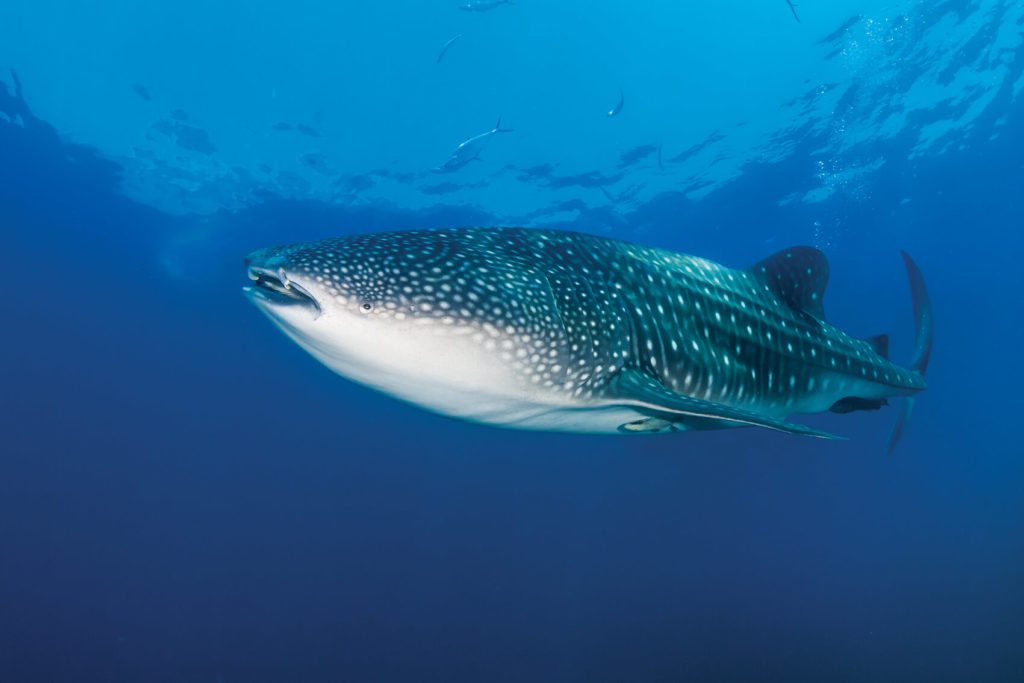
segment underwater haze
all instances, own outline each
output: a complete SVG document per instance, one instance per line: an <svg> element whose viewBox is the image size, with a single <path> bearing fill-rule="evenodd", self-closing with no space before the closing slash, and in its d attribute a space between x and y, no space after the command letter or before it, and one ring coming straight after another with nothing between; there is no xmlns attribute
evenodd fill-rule
<svg viewBox="0 0 1024 683"><path fill-rule="evenodd" d="M5 244L0 322L0 682L523 681L1024 681L1024 463L1019 432L1024 338L1024 4L1016 0L746 0L688 2L397 0L263 2L0 0L0 226ZM906 367L914 352L914 317L900 250L910 253L928 279L936 340L926 383L894 454L885 447L900 408L795 417L811 428L848 437L834 442L750 428L653 435L595 435L503 429L441 417L337 376L277 331L243 295L245 254L274 245L374 232L472 226L514 226L577 231L690 254L741 269L795 244L817 247L830 261L827 321L858 338L891 333L893 361Z"/></svg>

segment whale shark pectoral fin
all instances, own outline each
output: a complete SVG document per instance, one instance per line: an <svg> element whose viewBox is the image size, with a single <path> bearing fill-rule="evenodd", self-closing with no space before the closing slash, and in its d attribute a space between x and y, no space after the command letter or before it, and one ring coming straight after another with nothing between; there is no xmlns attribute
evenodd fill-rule
<svg viewBox="0 0 1024 683"><path fill-rule="evenodd" d="M746 425L760 427L792 434L829 439L840 439L844 438L802 425L796 424L718 403L676 393L666 387L653 377L637 370L626 369L618 373L608 384L607 395L610 400L650 410L662 417L676 416L701 418L709 423L719 426Z"/></svg>

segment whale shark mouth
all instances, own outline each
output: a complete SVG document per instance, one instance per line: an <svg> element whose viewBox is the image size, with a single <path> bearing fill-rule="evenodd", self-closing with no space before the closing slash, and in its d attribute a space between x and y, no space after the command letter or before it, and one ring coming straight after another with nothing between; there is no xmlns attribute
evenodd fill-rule
<svg viewBox="0 0 1024 683"><path fill-rule="evenodd" d="M275 271L258 267L249 267L248 276L254 285L243 288L246 294L266 304L284 307L300 307L308 310L313 314L314 319L320 316L321 310L319 303L308 291L289 279L283 269Z"/></svg>

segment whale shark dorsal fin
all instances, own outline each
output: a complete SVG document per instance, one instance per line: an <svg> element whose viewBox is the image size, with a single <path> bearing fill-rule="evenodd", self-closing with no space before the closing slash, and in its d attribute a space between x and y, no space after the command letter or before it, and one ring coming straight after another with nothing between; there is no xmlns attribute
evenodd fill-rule
<svg viewBox="0 0 1024 683"><path fill-rule="evenodd" d="M792 423L723 404L673 392L652 376L638 370L622 369L608 384L607 397L612 404L626 405L647 410L664 419L678 417L680 421L690 418L697 418L708 423L718 423L722 426L748 425L770 429L791 434L811 436L828 439L842 439L837 436L802 425ZM624 426L626 431L633 431L628 426Z"/></svg>
<svg viewBox="0 0 1024 683"><path fill-rule="evenodd" d="M829 267L827 259L821 251L812 247L800 246L783 250L757 263L749 269L772 292L790 309L819 321L825 321L823 299L829 276Z"/></svg>
<svg viewBox="0 0 1024 683"><path fill-rule="evenodd" d="M885 334L880 334L865 339L872 347L876 354L887 360L889 357L889 335Z"/></svg>

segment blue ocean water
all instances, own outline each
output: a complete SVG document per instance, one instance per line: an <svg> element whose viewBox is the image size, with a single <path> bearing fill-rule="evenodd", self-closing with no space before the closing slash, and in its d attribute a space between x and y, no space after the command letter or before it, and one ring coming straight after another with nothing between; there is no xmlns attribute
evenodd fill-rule
<svg viewBox="0 0 1024 683"><path fill-rule="evenodd" d="M1013 0L803 2L731 0L716 3L514 2L482 11L462 11L457 0L423 2L97 3L43 0L0 7L0 222L4 237L0 398L0 681L1024 681L1024 466L1018 433L1024 242L1024 6ZM925 391L897 453L884 454L895 411L809 417L806 423L850 437L833 443L752 429L626 438L501 430L437 417L332 375L269 325L241 295L243 254L267 245L361 232L466 225L518 225L574 229L669 248L741 267L794 243L818 246L831 260L828 319L856 336L892 332L894 359L909 361L914 330L899 248L911 252L926 274L935 308L936 343ZM491 129L498 117L513 132L488 138L478 158L448 173L437 173L460 141Z"/></svg>

